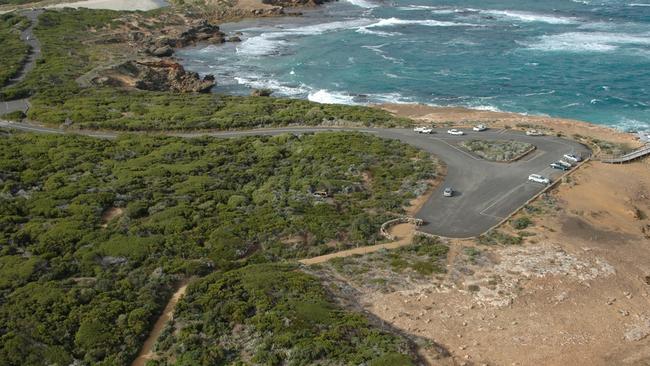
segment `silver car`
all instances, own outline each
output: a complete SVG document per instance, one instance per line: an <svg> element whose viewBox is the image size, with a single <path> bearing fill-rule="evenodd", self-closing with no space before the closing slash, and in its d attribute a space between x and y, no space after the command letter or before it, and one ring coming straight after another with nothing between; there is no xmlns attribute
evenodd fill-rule
<svg viewBox="0 0 650 366"><path fill-rule="evenodd" d="M452 197L454 192L452 188L450 187L448 187L443 190L443 196L446 197Z"/></svg>

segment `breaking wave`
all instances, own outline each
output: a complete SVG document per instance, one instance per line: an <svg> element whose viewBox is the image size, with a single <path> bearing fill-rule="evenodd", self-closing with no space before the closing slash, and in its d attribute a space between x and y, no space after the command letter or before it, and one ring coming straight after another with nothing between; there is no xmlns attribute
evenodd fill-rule
<svg viewBox="0 0 650 366"><path fill-rule="evenodd" d="M637 45L646 46L650 45L650 38L647 34L643 35L616 33L592 32L569 32L552 35L539 36L538 41L527 45L529 49L544 51L583 52L610 52L616 50L622 45Z"/></svg>

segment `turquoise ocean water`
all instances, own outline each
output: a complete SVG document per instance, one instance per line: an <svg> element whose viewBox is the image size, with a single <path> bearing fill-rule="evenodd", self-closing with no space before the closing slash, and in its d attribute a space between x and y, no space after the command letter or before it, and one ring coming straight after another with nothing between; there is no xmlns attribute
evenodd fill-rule
<svg viewBox="0 0 650 366"><path fill-rule="evenodd" d="M226 31L242 31L244 42L188 48L178 53L187 69L216 75L219 85L214 92L245 94L252 88L270 88L279 96L306 98L317 102L359 104L388 102L407 103L416 102L440 106L457 106L580 119L625 130L650 130L650 2L643 0L479 0L438 1L408 0L392 1L350 0L333 3L299 17L257 20L225 25Z"/></svg>

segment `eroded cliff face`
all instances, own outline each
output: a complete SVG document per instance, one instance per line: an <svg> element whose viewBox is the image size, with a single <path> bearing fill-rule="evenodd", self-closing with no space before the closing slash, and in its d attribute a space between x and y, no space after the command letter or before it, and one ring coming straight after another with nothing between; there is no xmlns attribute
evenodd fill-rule
<svg viewBox="0 0 650 366"><path fill-rule="evenodd" d="M211 88L216 84L213 75L208 75L202 78L195 72L187 71L178 63L172 61L153 59L151 60L131 60L105 70L97 77L92 80L93 84L100 86L109 86L129 88L152 91L195 92L209 92Z"/></svg>

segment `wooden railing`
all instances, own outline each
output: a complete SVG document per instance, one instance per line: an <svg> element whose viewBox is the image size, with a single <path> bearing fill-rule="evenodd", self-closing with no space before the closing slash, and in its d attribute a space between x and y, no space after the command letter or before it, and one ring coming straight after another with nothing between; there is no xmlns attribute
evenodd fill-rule
<svg viewBox="0 0 650 366"><path fill-rule="evenodd" d="M647 145L629 153L619 156L600 156L600 160L605 163L623 163L631 161L645 156L650 154L650 144Z"/></svg>

